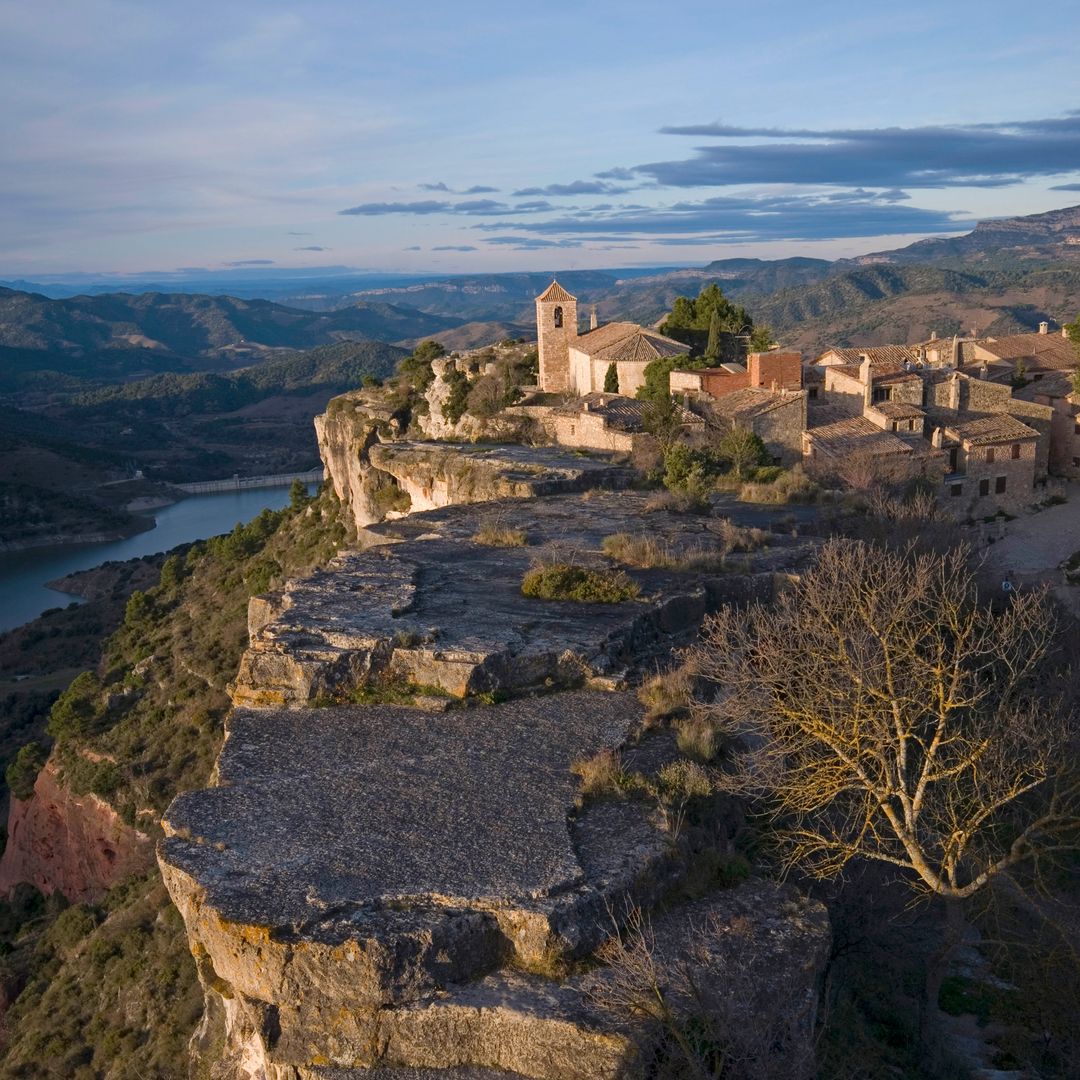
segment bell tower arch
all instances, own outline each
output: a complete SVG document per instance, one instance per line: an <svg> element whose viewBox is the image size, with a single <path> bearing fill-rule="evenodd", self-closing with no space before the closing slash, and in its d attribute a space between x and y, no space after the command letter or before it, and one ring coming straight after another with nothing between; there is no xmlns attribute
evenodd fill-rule
<svg viewBox="0 0 1080 1080"><path fill-rule="evenodd" d="M578 336L577 300L553 279L552 283L536 300L536 310L539 362L539 383L542 390L548 392L563 392L570 388L569 347Z"/></svg>

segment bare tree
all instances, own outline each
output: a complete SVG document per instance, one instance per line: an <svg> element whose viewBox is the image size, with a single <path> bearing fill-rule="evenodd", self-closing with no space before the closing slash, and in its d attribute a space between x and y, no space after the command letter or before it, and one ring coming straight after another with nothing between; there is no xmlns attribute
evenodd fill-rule
<svg viewBox="0 0 1080 1080"><path fill-rule="evenodd" d="M857 541L832 540L823 547L818 564L770 607L723 611L709 621L701 644L690 651L688 662L706 691L691 707L697 716L738 741L732 769L722 781L729 789L761 798L771 807L787 863L821 877L836 875L854 858L878 860L905 869L912 886L948 900L950 930L935 963L928 965L926 1016L932 1016L949 952L960 929L959 903L1000 875L1080 840L1080 788L1075 767L1075 716L1072 707L1046 699L1038 686L1055 636L1056 617L1043 592L1016 594L1002 611L981 605L964 549L944 554L889 551Z"/></svg>

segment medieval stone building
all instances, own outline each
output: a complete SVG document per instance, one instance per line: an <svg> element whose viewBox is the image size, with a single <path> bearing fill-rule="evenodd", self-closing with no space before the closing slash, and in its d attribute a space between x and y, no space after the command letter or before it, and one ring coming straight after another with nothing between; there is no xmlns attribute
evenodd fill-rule
<svg viewBox="0 0 1080 1080"><path fill-rule="evenodd" d="M619 394L632 397L643 384L645 367L654 360L665 357L685 356L689 348L685 344L634 323L618 322L599 326L593 314L588 332L579 333L576 299L555 280L536 300L540 387L547 392L566 392L582 395L604 391L608 372L614 364Z"/></svg>

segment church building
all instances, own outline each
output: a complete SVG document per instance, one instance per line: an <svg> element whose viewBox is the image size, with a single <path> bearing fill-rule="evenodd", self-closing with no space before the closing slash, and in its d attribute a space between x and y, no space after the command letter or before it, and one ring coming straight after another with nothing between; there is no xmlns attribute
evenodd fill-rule
<svg viewBox="0 0 1080 1080"><path fill-rule="evenodd" d="M598 326L594 312L590 328L585 334L579 332L576 298L554 281L536 300L540 388L547 392L583 395L603 391L610 366L614 363L618 379L618 393L632 397L644 382L644 370L648 363L659 358L685 356L688 352L688 345L634 323L618 322Z"/></svg>

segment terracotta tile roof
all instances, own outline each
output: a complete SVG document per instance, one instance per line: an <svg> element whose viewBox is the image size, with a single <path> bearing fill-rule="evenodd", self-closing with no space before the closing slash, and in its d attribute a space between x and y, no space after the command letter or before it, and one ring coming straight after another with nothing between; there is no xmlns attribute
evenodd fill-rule
<svg viewBox="0 0 1080 1080"><path fill-rule="evenodd" d="M975 344L1003 360L1019 360L1032 361L1031 365L1056 370L1070 370L1080 362L1080 357L1071 341L1058 334L1040 334L1036 333L977 339Z"/></svg>
<svg viewBox="0 0 1080 1080"><path fill-rule="evenodd" d="M634 323L618 322L605 325L580 336L570 342L570 347L585 353L595 359L613 361L649 361L662 357L687 355L688 345Z"/></svg>
<svg viewBox="0 0 1080 1080"><path fill-rule="evenodd" d="M798 396L790 393L785 394L767 389L747 387L724 395L710 403L709 408L710 413L735 419L750 418L758 416L798 400Z"/></svg>
<svg viewBox="0 0 1080 1080"><path fill-rule="evenodd" d="M576 298L567 292L554 278L551 284L540 296L536 298L539 301L576 301Z"/></svg>
<svg viewBox="0 0 1080 1080"><path fill-rule="evenodd" d="M631 432L643 430L643 421L653 407L651 403L620 395L593 392L554 410L559 415L579 415L585 411L602 417L609 428ZM680 406L675 406L677 420L682 424L704 424L701 417Z"/></svg>
<svg viewBox="0 0 1080 1080"><path fill-rule="evenodd" d="M1007 412L969 418L959 417L957 422L950 423L945 425L946 432L953 437L973 445L979 445L1036 439L1040 436L1038 432Z"/></svg>
<svg viewBox="0 0 1080 1080"><path fill-rule="evenodd" d="M1038 397L1064 398L1074 393L1074 384L1072 371L1054 371L1036 377L1026 386L1013 392L1013 397L1024 400L1033 401Z"/></svg>
<svg viewBox="0 0 1080 1080"><path fill-rule="evenodd" d="M887 419L911 419L926 416L922 409L910 404L899 402L881 402L871 407Z"/></svg>
<svg viewBox="0 0 1080 1080"><path fill-rule="evenodd" d="M912 445L892 433L883 430L865 417L857 416L837 420L807 429L806 434L815 453L833 457L842 457L856 452L874 455L908 455L914 452Z"/></svg>
<svg viewBox="0 0 1080 1080"><path fill-rule="evenodd" d="M844 348L835 347L825 350L818 358L830 353L840 358L842 364L859 366L865 357L869 357L872 364L893 364L902 366L905 361L915 362L919 357L915 347L904 345L883 345L883 346Z"/></svg>

